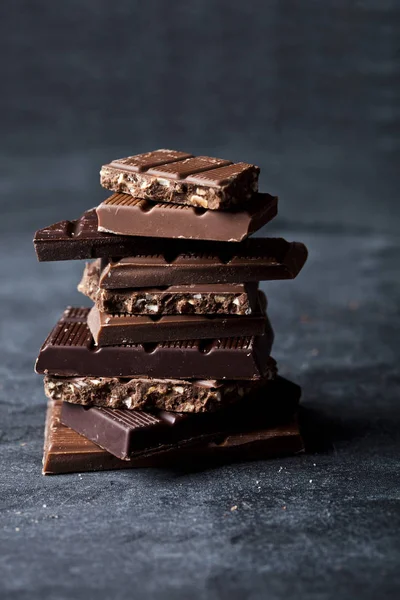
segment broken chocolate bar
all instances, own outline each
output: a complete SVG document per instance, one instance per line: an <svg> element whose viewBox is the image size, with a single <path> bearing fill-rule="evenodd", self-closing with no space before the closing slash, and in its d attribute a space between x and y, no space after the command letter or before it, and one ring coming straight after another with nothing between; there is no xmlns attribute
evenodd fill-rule
<svg viewBox="0 0 400 600"><path fill-rule="evenodd" d="M128 194L134 197L165 202L195 206L215 210L227 209L239 205L245 205L258 189L258 180L260 169L256 166L242 162L236 163L227 160L202 156L195 157L184 152L163 149L116 160L102 167L100 174L101 185L107 189Z"/></svg>
<svg viewBox="0 0 400 600"><path fill-rule="evenodd" d="M100 447L61 423L60 417L62 402L48 400L42 471L44 475L54 475L68 473L81 473L93 471L115 470L131 468L160 467L169 468L190 467L195 469L201 466L220 464L233 461L267 459L301 453L305 449L300 433L296 418L287 419L287 422L271 427L254 429L245 433L228 434L216 441L197 446L155 454L150 457L127 461L120 460Z"/></svg>
<svg viewBox="0 0 400 600"><path fill-rule="evenodd" d="M170 411L190 413L211 412L236 401L253 391L264 385L266 381L274 379L277 373L275 361L270 357L268 373L264 379L249 381L183 380L139 378L129 379L100 377L94 378L86 377L76 378L46 376L44 380L45 393L49 398L87 406L93 406L134 410L150 410L155 408Z"/></svg>
<svg viewBox="0 0 400 600"><path fill-rule="evenodd" d="M177 253L171 245L162 254L138 255L124 258L106 263L100 275L100 288L111 289L191 284L195 281L197 284L214 283L256 282L264 280L293 279L299 273L307 258L307 248L301 243L290 243L279 237L248 241L259 242L238 249L235 245L224 251L214 251L208 254Z"/></svg>
<svg viewBox="0 0 400 600"><path fill-rule="evenodd" d="M99 283L101 268L101 260L97 260L86 264L82 279L78 286L79 291L93 300L100 312L151 315L164 314L211 314L249 315L255 312L258 298L257 284L200 284L167 286L155 288L111 290L100 288Z"/></svg>
<svg viewBox="0 0 400 600"><path fill-rule="evenodd" d="M265 334L261 336L241 337L206 340L196 340L116 346L96 347L92 336L87 326L88 308L68 308L47 338L40 351L36 364L36 372L52 375L68 377L128 377L145 376L157 378L188 379L260 379L269 371L269 357L273 340L273 332L268 321Z"/></svg>
<svg viewBox="0 0 400 600"><path fill-rule="evenodd" d="M206 240L226 242L241 242L275 217L277 213L277 198L266 194L257 194L246 204L246 208L238 209L234 211L212 211L202 208L197 208L175 204L167 204L157 203L123 194L114 194L98 206L96 210L98 218L98 228L100 232L110 232L115 234L161 238L177 238L189 240Z"/></svg>
<svg viewBox="0 0 400 600"><path fill-rule="evenodd" d="M167 242L163 239L115 235L97 232L98 221L95 210L89 210L81 218L74 221L62 221L35 232L34 245L39 261L76 260L98 258L164 255L167 246L169 255L174 256L187 254L200 256L220 256L222 260L229 261L233 263L242 261L240 270L238 264L235 277L237 282L249 281L243 278L251 265L250 260L246 266L243 261L247 257L257 258L257 264L261 271L259 280L263 280L265 269L269 273L272 265L283 260L287 253L286 262L279 267L282 272L279 278L291 278L296 276L294 258L299 263L307 258L307 252L303 244L290 244L284 240L271 238L250 238L239 244L234 243L176 239ZM303 264L298 264L298 272ZM275 271L280 270L277 264Z"/></svg>
<svg viewBox="0 0 400 600"><path fill-rule="evenodd" d="M105 346L153 342L161 342L197 339L224 338L243 336L263 335L266 325L266 317L265 312L266 300L263 293L259 292L261 298L255 312L251 315L246 316L209 314L205 315L135 315L101 313L95 305L88 314L87 323L96 345Z"/></svg>
<svg viewBox="0 0 400 600"><path fill-rule="evenodd" d="M64 402L60 413L62 422L115 456L123 460L131 459L143 455L150 455L156 452L180 448L189 444L206 442L229 433L242 432L262 423L275 423L282 419L282 412L287 414L290 405L292 415L301 393L297 388L289 391L289 398L280 397L280 402L276 403L276 382L267 382L264 386L240 402L222 409L213 413L187 414L161 410L153 412L135 411L95 407L89 408Z"/></svg>
<svg viewBox="0 0 400 600"><path fill-rule="evenodd" d="M98 232L98 224L96 212L92 209L85 212L79 219L72 221L65 220L36 231L33 241L38 260L46 261L76 260L115 256L128 256L137 252L142 253L152 252L158 249L157 240L150 238L139 238L128 236L119 236Z"/></svg>

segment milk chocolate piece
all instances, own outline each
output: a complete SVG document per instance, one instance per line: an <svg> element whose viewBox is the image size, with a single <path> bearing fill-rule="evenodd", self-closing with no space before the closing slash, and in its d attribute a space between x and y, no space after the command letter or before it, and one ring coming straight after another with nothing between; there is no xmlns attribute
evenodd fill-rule
<svg viewBox="0 0 400 600"><path fill-rule="evenodd" d="M197 339L226 338L241 336L263 335L266 325L266 319L265 310L262 304L266 305L265 295L259 292L264 301L259 303L256 312L247 316L209 314L205 315L135 315L101 313L95 305L88 314L87 323L96 345L105 346L154 342L161 342Z"/></svg>
<svg viewBox="0 0 400 600"><path fill-rule="evenodd" d="M165 202L195 206L215 210L227 209L239 205L245 205L258 189L259 167L245 163L233 163L228 160L201 156L195 157L190 154L162 149L156 151L115 160L102 167L100 174L101 185L107 189L128 194L134 197Z"/></svg>
<svg viewBox="0 0 400 600"><path fill-rule="evenodd" d="M88 308L68 308L47 338L40 351L36 364L36 372L52 375L68 377L128 377L145 376L157 378L182 379L261 379L269 369L269 357L273 340L273 332L268 321L265 334L261 336L228 338L208 340L196 340L116 346L96 347L87 325Z"/></svg>
<svg viewBox="0 0 400 600"><path fill-rule="evenodd" d="M248 257L253 257L266 262L265 266L269 272L274 260L281 260L283 253L289 252L290 244L280 239L250 238L239 244L235 244L227 242L216 242L176 239L167 242L163 239L144 237L123 236L97 232L97 216L95 210L89 210L80 219L73 221L62 221L40 230L35 233L34 244L39 261L74 260L97 258L122 257L156 255L166 253L171 256L188 254L200 256L220 255L224 260L231 259L239 260ZM308 253L303 245L297 244L297 258L299 262L303 254L303 263ZM290 260L286 267L282 265L282 270L294 268L292 256ZM239 277L244 271L238 274L237 282L248 281ZM281 277L294 277L295 273L286 275L282 273ZM262 270L260 279L264 278ZM298 266L299 271L302 265ZM188 283L193 284L193 280Z"/></svg>
<svg viewBox="0 0 400 600"><path fill-rule="evenodd" d="M257 300L257 284L200 284L167 286L155 288L148 288L111 290L100 288L99 283L101 268L101 260L97 260L86 264L82 279L78 286L79 291L93 300L100 312L150 315L165 314L213 314L250 315L256 310Z"/></svg>
<svg viewBox="0 0 400 600"><path fill-rule="evenodd" d="M282 416L282 412L287 414L289 405L293 415L293 405L297 404L300 392L295 389L288 401L281 397L281 405L274 406L274 383L271 382L272 392L268 390L270 384L266 383L262 388L239 403L213 413L191 414L162 411L149 412L102 408L89 408L64 402L61 411L61 422L68 426L120 459L125 460L178 448L197 443L204 443L230 433L243 432L261 423L276 423Z"/></svg>
<svg viewBox="0 0 400 600"><path fill-rule="evenodd" d="M71 221L64 220L39 230L35 234L33 241L38 260L46 261L76 260L116 256L129 256L138 252L143 253L158 251L157 240L150 238L138 238L130 236L119 236L98 232L98 224L96 212L92 209L85 212L79 219Z"/></svg>
<svg viewBox="0 0 400 600"><path fill-rule="evenodd" d="M246 203L246 207L232 211L211 211L204 208L198 208L176 204L169 204L157 203L123 194L114 194L98 206L96 210L98 218L98 228L100 232L110 232L116 234L162 238L177 238L189 240L206 240L226 242L240 242L259 229L275 217L277 213L277 198L266 194L255 194L253 198Z"/></svg>
<svg viewBox="0 0 400 600"><path fill-rule="evenodd" d="M264 280L293 279L299 273L307 258L307 249L302 243L294 242L290 243L281 238L268 238L248 241L255 243L238 248L234 244L221 251L215 250L209 254L179 253L170 244L163 254L137 255L107 262L100 276L100 288L113 289L170 285L180 285L214 283L256 282Z"/></svg>
<svg viewBox="0 0 400 600"><path fill-rule="evenodd" d="M50 475L149 467L177 468L182 467L195 469L202 466L222 464L234 461L267 459L301 453L305 449L296 419L292 418L286 422L270 428L257 429L244 433L235 433L224 436L216 441L197 446L191 446L181 450L171 450L167 452L157 453L149 457L126 461L117 458L61 423L60 416L62 402L48 400L43 461L43 475Z"/></svg>
<svg viewBox="0 0 400 600"><path fill-rule="evenodd" d="M94 378L85 377L79 378L56 377L46 376L44 380L44 387L47 397L85 406L91 406L135 410L144 410L161 409L169 411L192 413L211 412L239 400L245 395L265 385L266 381L275 379L277 371L275 361L270 357L268 372L264 379L251 381L185 380L138 378L131 379L98 377Z"/></svg>

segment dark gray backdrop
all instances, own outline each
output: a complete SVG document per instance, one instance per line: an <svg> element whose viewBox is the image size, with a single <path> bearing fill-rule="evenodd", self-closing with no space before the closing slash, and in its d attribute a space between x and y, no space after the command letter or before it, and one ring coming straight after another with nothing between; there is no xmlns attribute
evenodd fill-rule
<svg viewBox="0 0 400 600"><path fill-rule="evenodd" d="M15 201L34 210L46 204L59 214L66 215L60 199L50 198L50 192L67 194L61 197L74 209L96 203L101 192L97 186L99 165L110 158L155 147L171 146L253 161L262 166L262 185L281 196L283 219L300 218L306 222L376 225L386 228L398 223L399 211L396 195L396 164L399 158L399 30L400 4L394 0L306 0L252 0L245 2L226 0L156 0L138 1L70 0L63 2L15 0L1 3L0 14L2 71L0 105L1 143L4 156L18 158L18 162L1 161L4 172L2 196L6 212L16 209ZM395 219L388 222L389 211Z"/></svg>
<svg viewBox="0 0 400 600"><path fill-rule="evenodd" d="M0 2L0 194L1 260L0 463L0 589L4 598L178 598L356 598L391 598L399 591L399 352L400 248L397 236L400 219L398 196L400 67L399 62L400 4L395 0L142 0L12 0ZM110 159L159 147L170 147L258 163L262 168L261 189L280 195L280 217L263 232L307 242L311 259L297 281L265 284L276 338L274 352L282 373L303 384L304 428L310 452L301 458L226 467L202 473L149 471L75 475L44 479L40 473L45 398L40 378L31 372L39 346L65 305L84 301L75 290L82 264L37 264L31 244L32 231L61 218L74 218L107 195L98 184L98 167Z"/></svg>

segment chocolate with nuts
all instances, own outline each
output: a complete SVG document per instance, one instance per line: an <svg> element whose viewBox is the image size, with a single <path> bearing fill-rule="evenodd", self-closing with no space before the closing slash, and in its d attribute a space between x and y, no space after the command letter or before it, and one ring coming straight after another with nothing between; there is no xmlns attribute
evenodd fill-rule
<svg viewBox="0 0 400 600"><path fill-rule="evenodd" d="M84 377L78 378L62 378L46 376L44 380L45 393L49 398L87 406L96 406L118 409L140 410L159 409L171 411L196 413L213 411L232 403L262 386L268 381L275 378L277 371L275 361L270 357L268 371L264 379L252 381L180 380L167 379L135 378L130 379L101 377L95 378Z"/></svg>
<svg viewBox="0 0 400 600"><path fill-rule="evenodd" d="M97 445L60 422L61 408L80 408L60 401L49 400L48 404L43 461L43 474L49 475L76 472L97 471L113 469L147 467L174 467L204 464L214 465L227 462L269 458L302 452L304 448L297 421L293 416L297 406L300 394L300 387L278 376L274 381L267 383L268 389L260 388L258 392L259 400L251 404L244 398L244 409L240 409L240 405L235 403L239 410L239 417L236 421L235 416L225 415L223 433L213 442L155 453L147 458L140 457L134 460L120 460ZM84 410L89 416L99 409ZM64 419L70 421L72 415L66 415L64 410Z"/></svg>
<svg viewBox="0 0 400 600"><path fill-rule="evenodd" d="M244 205L258 189L259 167L245 163L233 163L229 160L200 156L196 157L183 152L163 149L116 160L102 167L100 174L101 185L107 189L128 194L136 198L190 205L207 209L218 210Z"/></svg>
<svg viewBox="0 0 400 600"><path fill-rule="evenodd" d="M266 329L271 329L265 313L266 299L263 293L259 291L259 303L255 312L247 316L212 314L149 315L139 315L115 314L100 312L96 306L91 309L87 318L87 323L96 345L103 346L157 342L182 341L196 339L200 340L216 338L231 338L237 336L250 336L263 335Z"/></svg>
<svg viewBox="0 0 400 600"><path fill-rule="evenodd" d="M119 313L149 315L163 314L167 315L178 314L207 314L250 315L255 310L257 301L257 284L210 284L166 286L159 288L120 289L104 289L99 287L99 283L101 268L101 261L97 260L86 264L82 279L78 286L79 291L93 300L99 311L110 313Z"/></svg>

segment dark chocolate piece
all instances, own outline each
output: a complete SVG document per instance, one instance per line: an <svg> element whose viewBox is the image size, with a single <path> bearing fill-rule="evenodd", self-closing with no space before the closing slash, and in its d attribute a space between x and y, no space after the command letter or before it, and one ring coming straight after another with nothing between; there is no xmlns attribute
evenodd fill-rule
<svg viewBox="0 0 400 600"><path fill-rule="evenodd" d="M273 340L273 332L268 321L266 332L263 336L242 337L206 340L197 340L101 347L96 347L86 323L89 308L68 308L47 338L40 351L36 364L36 372L64 377L126 377L147 376L157 378L182 379L261 379L269 368L269 357Z"/></svg>
<svg viewBox="0 0 400 600"><path fill-rule="evenodd" d="M247 316L209 314L205 315L135 315L101 313L95 305L88 314L87 323L96 345L105 346L154 342L161 342L197 339L224 338L242 336L263 335L266 325L265 305L266 301L263 293L259 292L262 299L259 304L255 313Z"/></svg>
<svg viewBox="0 0 400 600"><path fill-rule="evenodd" d="M151 315L164 314L214 314L251 315L256 309L258 296L256 283L248 284L200 284L168 286L155 288L111 290L100 288L99 283L101 268L101 260L97 260L86 264L82 279L78 286L79 291L93 300L101 312Z"/></svg>
<svg viewBox="0 0 400 600"><path fill-rule="evenodd" d="M215 210L227 209L239 205L244 205L258 189L259 167L242 162L236 163L227 160L202 156L195 157L185 153L165 149L115 160L102 167L100 174L101 185L107 189L125 193L138 198L195 206Z"/></svg>
<svg viewBox="0 0 400 600"><path fill-rule="evenodd" d="M111 256L128 256L137 252L144 253L151 252L158 249L156 240L149 238L137 238L130 236L119 236L98 232L98 223L95 208L85 212L79 219L71 221L64 220L39 230L35 234L33 241L38 260L45 261L77 260L95 258L107 258Z"/></svg>
<svg viewBox="0 0 400 600"><path fill-rule="evenodd" d="M139 255L124 258L106 263L100 277L100 287L106 289L192 284L249 282L257 282L263 280L291 279L297 277L307 258L307 248L301 243L294 242L290 243L281 238L268 238L257 240L248 240L256 243L238 249L236 245L229 245L229 249L219 252L215 250L210 254L177 253L170 244L163 254Z"/></svg>
<svg viewBox="0 0 400 600"><path fill-rule="evenodd" d="M201 466L220 464L233 461L267 459L301 453L304 447L296 418L290 419L285 423L269 428L260 428L244 433L229 434L214 442L197 446L192 446L179 450L173 450L134 460L122 461L61 423L60 416L62 402L48 400L43 461L43 475L52 475L70 473L81 473L93 471L115 470L131 468L161 467L168 468L190 467L195 469Z"/></svg>
<svg viewBox="0 0 400 600"><path fill-rule="evenodd" d="M98 228L100 232L110 232L115 234L163 238L176 238L190 240L207 240L225 242L241 242L275 217L277 213L277 198L266 194L255 194L253 198L246 203L246 208L229 212L225 211L215 211L176 204L169 204L157 203L123 194L114 194L98 206L96 210L98 218Z"/></svg>
<svg viewBox="0 0 400 600"><path fill-rule="evenodd" d="M264 386L240 402L213 413L203 413L194 415L160 410L154 413L106 408L88 408L75 404L63 403L61 414L61 422L122 460L132 459L141 455L149 455L156 452L179 448L189 444L206 442L229 433L243 432L263 422L275 423L283 410L287 413L288 404L293 415L293 404L297 404L301 392L297 388L287 400L281 396L278 406L274 404L276 385L272 382L267 382Z"/></svg>
<svg viewBox="0 0 400 600"><path fill-rule="evenodd" d="M75 378L45 376L44 381L45 393L49 398L87 406L94 406L134 410L146 410L161 409L169 411L190 413L211 412L240 400L244 396L264 385L267 379L271 380L275 378L277 373L276 362L270 357L268 373L264 379L249 381L185 380L139 378L128 379L124 378L87 377Z"/></svg>
<svg viewBox="0 0 400 600"><path fill-rule="evenodd" d="M298 273L289 273L297 264L292 264L294 259L290 252L292 245L282 239L250 238L239 244L224 242L210 242L206 241L175 239L167 242L163 239L144 237L122 236L97 232L98 221L95 210L89 210L80 219L73 221L62 221L37 231L34 238L34 245L39 261L72 260L98 258L163 255L168 248L168 255L174 256L188 254L202 256L220 256L225 260L237 260L253 257L264 263L259 280L263 279L265 269L269 272L274 260L283 260L284 254L288 253L288 265L282 265L282 270L288 269L288 274L282 273L281 278L292 278ZM303 244L296 244L297 261L305 260L308 254ZM235 282L247 281L239 276L247 273L242 269ZM302 264L298 264L297 272L301 269ZM193 280L188 283L193 284Z"/></svg>

